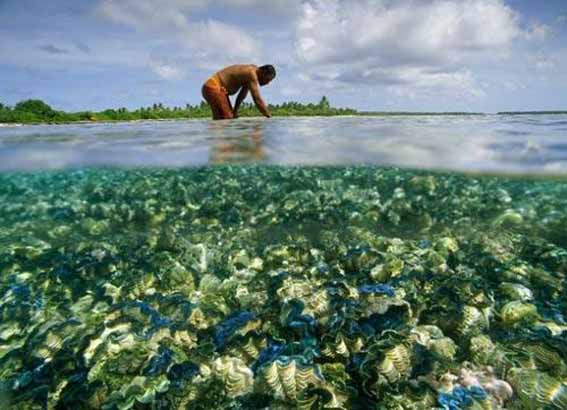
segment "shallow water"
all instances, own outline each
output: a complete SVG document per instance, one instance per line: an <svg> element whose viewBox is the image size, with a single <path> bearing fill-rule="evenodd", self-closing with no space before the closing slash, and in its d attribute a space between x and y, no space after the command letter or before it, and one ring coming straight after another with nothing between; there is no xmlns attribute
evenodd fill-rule
<svg viewBox="0 0 567 410"><path fill-rule="evenodd" d="M193 166L235 162L289 165L334 165L357 164L465 171L564 174L567 170L567 146L564 141L567 131L567 116L561 115L509 116L488 115L482 116L358 117L312 118L283 118L266 121L259 119L213 122L201 120L103 124L47 125L4 128L0 130L0 170L19 169L55 169L91 166Z"/></svg>
<svg viewBox="0 0 567 410"><path fill-rule="evenodd" d="M500 162L489 156L441 162L433 153L448 130L438 118L414 119L318 119L270 122L125 124L66 127L24 127L0 131L2 166L21 170L0 173L0 407L19 409L294 409L562 409L567 408L567 292L564 285L567 272L567 180L530 174L561 169L548 163L564 160L554 118L510 119L500 127L532 132L541 127L548 156L524 164L516 158L525 135L491 138L490 150L500 153ZM478 146L484 119L449 118L462 145ZM424 168L445 168L522 173L515 176L488 176L377 166L390 160L400 166L408 158ZM373 149L369 141L378 124L395 130ZM399 155L392 147L406 144L421 159ZM349 152L339 132L364 142ZM228 162L238 164L179 168L177 164L218 164ZM288 166L295 161L335 166ZM160 167L131 169L145 160ZM439 155L458 150L446 141ZM420 130L427 136L418 147L414 134ZM371 155L380 145L385 150L382 156ZM51 152L49 160L40 160L43 152ZM100 164L121 166L117 168L92 167ZM249 132L259 128L261 137Z"/></svg>

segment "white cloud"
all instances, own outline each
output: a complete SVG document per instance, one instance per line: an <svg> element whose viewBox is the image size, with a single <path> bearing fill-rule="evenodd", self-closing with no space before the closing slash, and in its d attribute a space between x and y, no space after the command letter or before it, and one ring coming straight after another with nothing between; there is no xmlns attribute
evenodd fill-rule
<svg viewBox="0 0 567 410"><path fill-rule="evenodd" d="M325 63L372 57L387 63L393 59L393 63L419 62L462 58L466 54L489 49L503 50L521 33L516 13L499 0L469 0L465 1L443 0L399 3L385 0L315 0L305 3L302 17L297 25L298 47L298 57L307 62Z"/></svg>
<svg viewBox="0 0 567 410"><path fill-rule="evenodd" d="M449 96L455 98L476 98L485 96L485 91L477 85L471 72L467 70L463 70L455 72L430 72L424 71L418 68L410 68L406 70L400 70L397 74L399 83L388 87L392 94L399 96L406 96L414 99L423 97L432 98L430 97Z"/></svg>
<svg viewBox="0 0 567 410"><path fill-rule="evenodd" d="M245 61L257 61L261 52L261 44L241 28L215 20L201 21L195 21L191 19L191 13L212 4L212 0L165 0L158 3L152 0L103 0L97 8L98 15L113 22L128 25L141 31L148 32L166 42L174 44L175 55L165 56L158 59L150 58L150 68L159 76L164 79L175 80L182 78L184 74L179 64L171 64L171 60L182 57L186 60L191 60L193 66L210 69L217 69L223 65ZM226 3L231 3L235 6L251 6L253 2L241 0L222 0ZM164 64L164 57L168 62Z"/></svg>
<svg viewBox="0 0 567 410"><path fill-rule="evenodd" d="M168 80L179 80L185 77L185 72L182 67L172 62L167 59L162 59L159 58L155 59L150 59L149 63L150 67L157 75L163 79Z"/></svg>
<svg viewBox="0 0 567 410"><path fill-rule="evenodd" d="M395 95L427 94L427 90L451 93L456 96L478 97L485 94L475 82L474 76L469 66L481 60L488 61L506 57L515 41L520 38L544 36L545 26L532 25L531 31L521 30L520 15L501 0L431 0L399 2L388 0L311 0L304 3L302 14L296 25L297 58L304 66L312 78L323 78L352 84L385 85Z"/></svg>
<svg viewBox="0 0 567 410"><path fill-rule="evenodd" d="M302 0L218 0L214 3L219 3L224 6L238 8L245 8L254 10L261 13L278 15L284 17L294 16L300 13L301 9Z"/></svg>
<svg viewBox="0 0 567 410"><path fill-rule="evenodd" d="M100 0L97 10L99 15L108 20L135 28L143 41L152 39L151 56L140 61L149 61L149 68L163 79L179 80L193 68L215 70L225 65L242 62L263 63L264 59L295 72L282 87L282 94L343 94L379 93L401 98L425 98L470 99L483 97L488 90L499 86L487 86L490 70L510 74L512 67L518 70L518 51L528 57L537 46L537 42L549 38L550 27L533 20L527 21L504 0L297 0L163 0L158 3L152 0ZM237 25L228 24L210 13L221 9L236 16L245 16L248 22ZM530 65L540 70L553 68L550 61L541 60ZM265 21L259 14L271 15Z"/></svg>
<svg viewBox="0 0 567 410"><path fill-rule="evenodd" d="M96 11L101 16L117 23L125 24L133 27L146 30L151 29L184 29L188 27L187 13L203 7L210 1L206 0L161 0L158 2L150 0L102 0L97 7Z"/></svg>
<svg viewBox="0 0 567 410"><path fill-rule="evenodd" d="M203 68L218 68L223 65L245 61L256 61L259 57L261 44L241 29L218 21L211 20L194 24L188 34L191 37L187 39L189 41L194 52L194 58L195 64Z"/></svg>
<svg viewBox="0 0 567 410"><path fill-rule="evenodd" d="M188 26L191 13L213 6L218 6L230 9L240 9L257 12L263 14L269 14L288 18L300 14L302 0L180 0L162 0L158 1L150 0L102 0L97 7L97 13L101 16L115 22L129 25L138 28L157 28L182 29Z"/></svg>

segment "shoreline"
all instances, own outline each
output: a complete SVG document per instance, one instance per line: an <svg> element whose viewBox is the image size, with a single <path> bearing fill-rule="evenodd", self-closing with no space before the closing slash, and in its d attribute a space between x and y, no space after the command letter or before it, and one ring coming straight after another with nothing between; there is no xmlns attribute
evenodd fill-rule
<svg viewBox="0 0 567 410"><path fill-rule="evenodd" d="M354 114L324 115L275 115L271 117L275 119L288 118L342 118L365 117L377 117L381 118L392 117L462 117L501 116L525 116L530 115L563 116L567 115L567 111L556 111L542 112L537 111L533 112L508 112L486 113L473 112L469 113L463 112L372 112L359 112ZM171 122L194 121L198 120L203 121L213 121L208 117L189 117L185 118L160 118L148 119L118 120L86 120L74 121L52 122L0 122L0 128L8 128L24 126L51 125L71 125L75 124L79 125L100 124L134 123L147 122ZM261 119L265 117L258 115L256 116L247 116L239 117L240 120L253 119Z"/></svg>
<svg viewBox="0 0 567 410"><path fill-rule="evenodd" d="M401 112L397 113L365 112L360 113L339 115L275 115L271 117L275 119L288 118L342 118L365 117L406 117L455 116L465 117L470 116L481 116L498 115L500 114L482 113L419 113ZM170 122L193 121L197 120L206 121L213 121L208 117L188 117L186 118L141 119L127 120L101 120L91 121L87 120L60 122L15 122L5 123L0 122L0 127L16 127L28 125L69 125L76 124L80 125L97 124L135 123L144 122ZM249 116L239 117L240 120L253 119L261 119L265 117L259 115L257 116Z"/></svg>

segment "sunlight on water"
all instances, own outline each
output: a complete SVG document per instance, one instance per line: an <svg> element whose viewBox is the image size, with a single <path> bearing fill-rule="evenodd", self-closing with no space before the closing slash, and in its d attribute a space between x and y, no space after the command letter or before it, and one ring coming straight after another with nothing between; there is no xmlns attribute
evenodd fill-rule
<svg viewBox="0 0 567 410"><path fill-rule="evenodd" d="M190 121L178 121L10 127L0 130L0 169L54 169L90 166L189 166L224 163L247 163L321 165L365 164L433 169L491 172L542 173L561 174L567 170L567 146L564 141L567 133L567 116L506 116L488 115L484 116L379 117L290 118L265 121L261 119L244 119L230 122Z"/></svg>

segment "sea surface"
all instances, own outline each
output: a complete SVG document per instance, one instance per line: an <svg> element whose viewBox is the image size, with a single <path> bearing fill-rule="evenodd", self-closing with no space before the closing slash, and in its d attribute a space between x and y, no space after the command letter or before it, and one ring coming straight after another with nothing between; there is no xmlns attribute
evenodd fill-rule
<svg viewBox="0 0 567 410"><path fill-rule="evenodd" d="M567 173L567 115L524 115L520 116L486 115L470 116L314 117L278 118L267 121L257 118L215 122L204 120L172 121L149 121L63 125L11 126L0 128L0 170L57 169L98 166L141 167L175 167L198 166L226 163L255 163L277 165L354 165L397 166L431 170L563 174Z"/></svg>
<svg viewBox="0 0 567 410"><path fill-rule="evenodd" d="M134 122L130 123L0 127L0 409L377 409L479 409L567 409L567 116L485 116L293 118L267 120Z"/></svg>

